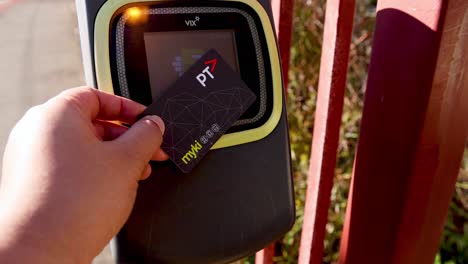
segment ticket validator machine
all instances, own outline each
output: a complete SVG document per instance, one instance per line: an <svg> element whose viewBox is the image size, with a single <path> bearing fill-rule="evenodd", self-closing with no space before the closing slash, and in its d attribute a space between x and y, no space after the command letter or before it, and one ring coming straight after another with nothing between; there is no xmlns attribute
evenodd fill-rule
<svg viewBox="0 0 468 264"><path fill-rule="evenodd" d="M77 4L83 56L87 84L101 90L123 96L147 105L160 96L189 67L209 49L215 49L236 72L256 95L257 99L243 115L213 147L196 168L188 174L181 173L171 161L152 164L153 174L149 179L140 183L135 207L127 223L111 244L117 263L226 263L254 253L280 237L293 225L295 215L287 123L280 63L268 0L219 0L211 1L183 0L179 1L111 0L77 0Z"/></svg>

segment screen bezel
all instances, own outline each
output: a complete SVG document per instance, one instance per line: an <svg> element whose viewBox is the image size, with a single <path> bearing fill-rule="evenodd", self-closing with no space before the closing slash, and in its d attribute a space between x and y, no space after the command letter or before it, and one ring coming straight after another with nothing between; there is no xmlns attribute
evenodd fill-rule
<svg viewBox="0 0 468 264"><path fill-rule="evenodd" d="M281 117L283 106L283 86L281 76L281 71L279 58L274 31L269 16L262 5L256 1L244 0L225 0L221 1L209 1L220 6L228 6L235 5L250 8L250 12L258 17L260 23L258 26L264 31L266 42L266 48L270 62L268 66L272 74L272 86L267 88L272 90L273 98L273 106L271 112L267 121L260 127L237 132L224 135L212 148L213 149L238 145L259 140L264 138L272 132L278 124ZM153 3L162 1L132 0L116 0L106 2L101 8L96 16L94 36L94 50L96 73L96 78L99 89L110 93L114 93L110 63L110 23L114 15L119 9L128 4L137 3Z"/></svg>
<svg viewBox="0 0 468 264"><path fill-rule="evenodd" d="M206 2L196 5L192 2L160 2L162 3L132 4L120 8L114 15L111 24L111 37L110 41L112 78L114 86L114 92L146 105L152 104L150 81L144 38L144 34L148 32L200 31L209 30L233 30L235 34L236 47L241 77L247 85L257 96L257 100L226 133L232 133L261 127L269 118L273 104L271 85L272 80L271 71L266 67L270 62L268 56L268 49L266 45L263 31L256 26L262 23L248 12L252 10L247 7L229 6L216 4L212 2ZM125 12L138 7L145 19L144 23L131 22ZM200 17L196 28L187 26L184 21L192 19L196 16Z"/></svg>

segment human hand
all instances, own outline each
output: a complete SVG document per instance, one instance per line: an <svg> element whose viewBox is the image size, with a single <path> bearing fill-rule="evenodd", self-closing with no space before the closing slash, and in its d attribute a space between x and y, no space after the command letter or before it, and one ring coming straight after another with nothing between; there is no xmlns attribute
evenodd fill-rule
<svg viewBox="0 0 468 264"><path fill-rule="evenodd" d="M29 110L11 132L4 155L2 182L0 188L0 263L13 263L90 263L93 259L122 227L129 216L135 200L139 180L145 179L151 174L150 159L164 160L168 157L160 148L165 123L158 117L154 116L145 117L128 128L108 121L117 121L132 124L145 107L132 101L89 88L75 88L64 92L45 103Z"/></svg>

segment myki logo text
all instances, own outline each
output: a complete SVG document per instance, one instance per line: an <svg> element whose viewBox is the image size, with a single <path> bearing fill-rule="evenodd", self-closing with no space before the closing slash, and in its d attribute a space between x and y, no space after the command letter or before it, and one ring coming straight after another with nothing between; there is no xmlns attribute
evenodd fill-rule
<svg viewBox="0 0 468 264"><path fill-rule="evenodd" d="M211 79L215 79L214 72L216 67L217 61L216 57L215 59L209 60L204 62L205 65L209 65L210 66L206 66L201 73L196 76L196 78L200 84L204 87L206 87L206 83L209 76Z"/></svg>

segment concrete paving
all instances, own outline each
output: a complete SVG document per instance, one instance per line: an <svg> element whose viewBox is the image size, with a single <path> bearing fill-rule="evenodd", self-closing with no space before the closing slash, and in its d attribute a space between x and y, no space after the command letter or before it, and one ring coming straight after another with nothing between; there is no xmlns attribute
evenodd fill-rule
<svg viewBox="0 0 468 264"><path fill-rule="evenodd" d="M9 4L7 8L0 9L0 111L1 115L0 130L0 150L3 158L3 150L10 131L14 125L30 107L42 103L51 97L68 88L84 85L84 81L74 0L0 0L1 5ZM107 264L112 263L108 248L92 263L97 264ZM0 168L2 163L0 158Z"/></svg>

